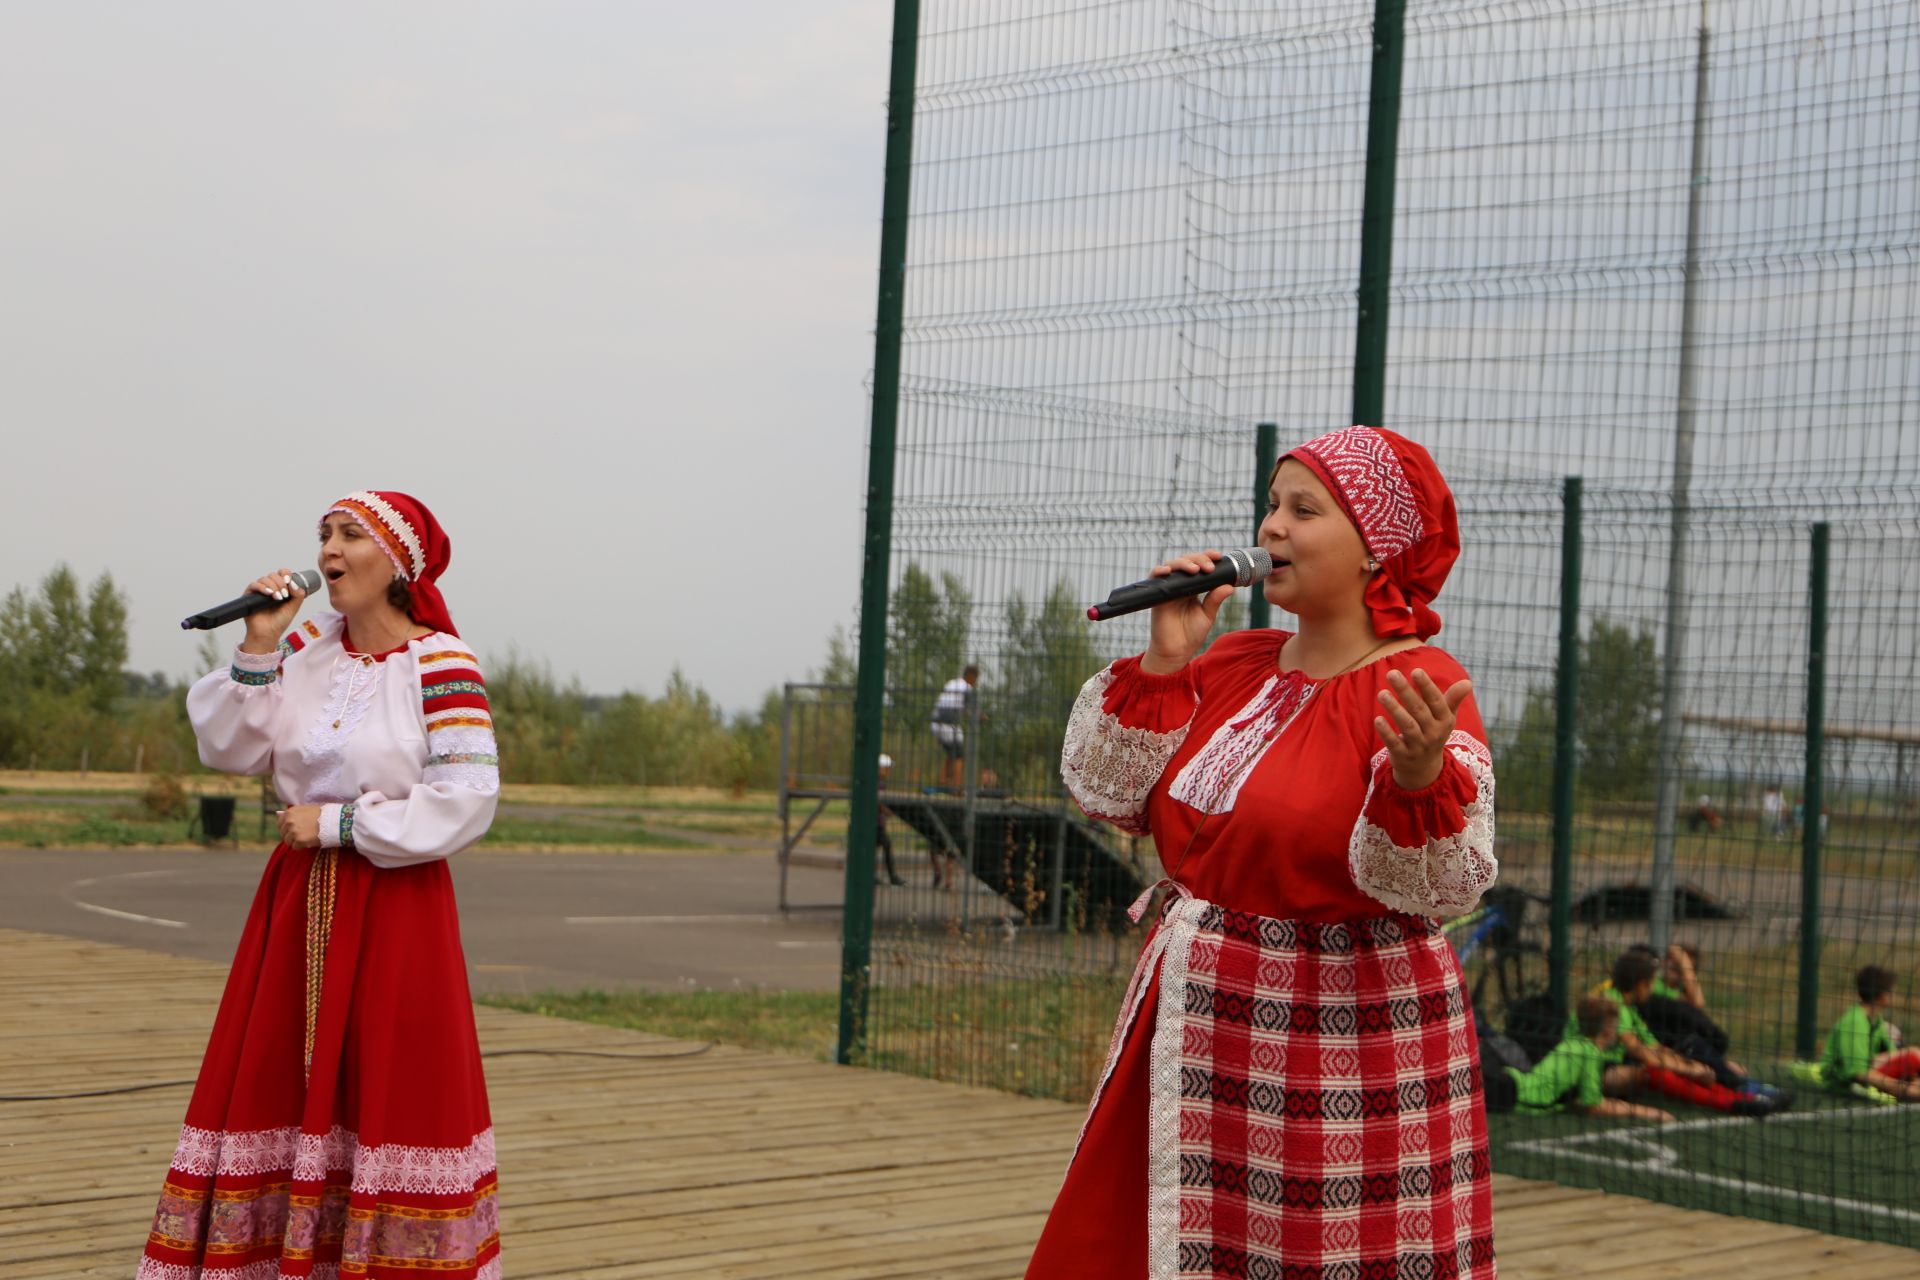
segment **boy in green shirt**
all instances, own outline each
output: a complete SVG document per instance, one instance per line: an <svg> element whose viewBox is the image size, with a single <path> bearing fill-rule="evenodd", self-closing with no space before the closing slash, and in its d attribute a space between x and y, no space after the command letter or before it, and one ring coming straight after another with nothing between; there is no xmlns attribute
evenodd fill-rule
<svg viewBox="0 0 1920 1280"><path fill-rule="evenodd" d="M1573 1030L1529 1072L1505 1066L1487 1072L1485 1083L1486 1106L1489 1111L1517 1110L1524 1113L1540 1114L1569 1109L1592 1115L1654 1119L1666 1122L1675 1119L1669 1112L1604 1094L1609 1085L1620 1092L1638 1081L1626 1079L1622 1072L1638 1077L1638 1068L1608 1065L1608 1056L1619 1040L1620 1006L1602 996L1587 996L1575 1005Z"/></svg>
<svg viewBox="0 0 1920 1280"><path fill-rule="evenodd" d="M1721 1081L1714 1067L1661 1042L1649 1028L1641 1010L1650 999L1661 966L1653 951L1644 947L1631 947L1616 959L1609 984L1596 993L1619 1007L1619 1043L1607 1058L1614 1068L1630 1063L1636 1068L1633 1079L1617 1090L1609 1071L1608 1093L1622 1092L1639 1087L1716 1110L1747 1117L1766 1116L1791 1105L1791 1097L1773 1090L1749 1091ZM1698 1051L1712 1053L1703 1044Z"/></svg>
<svg viewBox="0 0 1920 1280"><path fill-rule="evenodd" d="M1898 1048L1886 1017L1896 980L1891 970L1870 964L1856 974L1856 990L1861 1002L1841 1016L1827 1038L1820 1066L1821 1079L1830 1087L1843 1090L1857 1083L1907 1101L1920 1101L1920 1048Z"/></svg>

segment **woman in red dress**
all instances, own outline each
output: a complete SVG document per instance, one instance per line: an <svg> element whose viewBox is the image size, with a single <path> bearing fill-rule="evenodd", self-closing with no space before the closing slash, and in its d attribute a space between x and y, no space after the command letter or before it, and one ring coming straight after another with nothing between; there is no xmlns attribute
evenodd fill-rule
<svg viewBox="0 0 1920 1280"><path fill-rule="evenodd" d="M1296 447L1276 467L1260 542L1275 558L1265 598L1299 617L1299 631L1244 631L1224 636L1196 657L1230 588L1155 608L1148 652L1116 662L1088 682L1071 716L1062 763L1067 787L1088 815L1154 838L1169 888L1133 979L1074 1159L1027 1271L1030 1280L1269 1276L1289 1280L1490 1280L1495 1275L1487 1141L1472 1020L1457 963L1435 921L1470 909L1494 880L1492 763L1464 669L1426 641L1441 625L1429 605L1458 553L1457 519L1444 481L1423 448L1389 431L1353 426ZM1216 551L1175 558L1156 572L1210 570Z"/></svg>
<svg viewBox="0 0 1920 1280"><path fill-rule="evenodd" d="M187 703L204 762L232 773L270 775L282 803L281 841L270 857L245 926L138 1272L140 1280L276 1280L281 1277L494 1280L500 1275L494 1144L447 858L484 835L498 800L497 756L483 678L470 648L458 637L436 582L449 561L449 541L426 507L404 493L363 491L339 500L321 518L318 561L334 610L293 627L304 596L284 568L250 585L281 603L252 615L231 664L196 682Z"/></svg>

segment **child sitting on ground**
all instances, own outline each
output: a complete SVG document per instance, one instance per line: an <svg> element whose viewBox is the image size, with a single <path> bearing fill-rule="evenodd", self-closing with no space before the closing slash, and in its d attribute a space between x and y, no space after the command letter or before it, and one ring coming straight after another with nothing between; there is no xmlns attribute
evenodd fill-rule
<svg viewBox="0 0 1920 1280"><path fill-rule="evenodd" d="M1575 1004L1573 1029L1532 1070L1521 1070L1483 1057L1484 1096L1489 1112L1512 1111L1539 1114L1571 1109L1589 1115L1674 1120L1669 1112L1606 1095L1608 1071L1619 1073L1611 1082L1616 1093L1626 1092L1637 1082L1638 1068L1606 1065L1606 1057L1618 1040L1619 1006L1602 996L1587 996Z"/></svg>
<svg viewBox="0 0 1920 1280"><path fill-rule="evenodd" d="M1634 947L1621 954L1615 962L1610 982L1597 993L1619 1006L1619 1042L1609 1057L1612 1065L1632 1064L1640 1068L1639 1082L1655 1092L1739 1116L1764 1116L1792 1105L1790 1096L1763 1087L1751 1086L1706 1046L1692 1045L1713 1062L1697 1060L1659 1041L1639 1012L1652 994L1654 981L1660 969L1660 962L1648 947Z"/></svg>
<svg viewBox="0 0 1920 1280"><path fill-rule="evenodd" d="M1897 1036L1885 1018L1897 979L1891 970L1871 964L1858 971L1855 985L1860 1002L1840 1017L1827 1038L1819 1068L1822 1081L1830 1088L1845 1090L1856 1084L1905 1101L1920 1101L1920 1047L1898 1047Z"/></svg>
<svg viewBox="0 0 1920 1280"><path fill-rule="evenodd" d="M1638 1005L1638 1013L1656 1038L1663 1044L1692 1060L1709 1066L1717 1082L1738 1092L1767 1095L1779 1110L1791 1107L1792 1095L1752 1077L1742 1065L1729 1057L1729 1036L1707 1013L1704 992L1698 977L1699 951L1688 944L1672 943L1662 959L1649 945L1637 944L1629 948L1660 959L1660 970L1653 982L1650 995Z"/></svg>

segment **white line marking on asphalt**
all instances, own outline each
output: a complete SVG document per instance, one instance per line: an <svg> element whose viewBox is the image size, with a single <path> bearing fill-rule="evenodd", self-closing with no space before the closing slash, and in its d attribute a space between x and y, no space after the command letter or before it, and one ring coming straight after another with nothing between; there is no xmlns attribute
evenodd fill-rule
<svg viewBox="0 0 1920 1280"><path fill-rule="evenodd" d="M599 924L661 924L757 923L768 924L781 922L779 916L744 914L714 914L708 915L579 916L564 917L565 923L590 925Z"/></svg>
<svg viewBox="0 0 1920 1280"><path fill-rule="evenodd" d="M174 928L189 928L187 922L148 916L136 913L122 911L76 900L70 900L72 904L80 909L116 918Z"/></svg>
<svg viewBox="0 0 1920 1280"><path fill-rule="evenodd" d="M69 883L68 890L83 888L110 880L148 878L173 875L177 873L172 868L137 872L121 873L104 877L91 877Z"/></svg>
<svg viewBox="0 0 1920 1280"><path fill-rule="evenodd" d="M73 896L73 891L111 880L147 878L176 874L172 869L155 870L127 873L112 876L87 878L71 883L62 895L72 905L80 909L115 918L167 927L184 929L190 927L187 922L156 917L104 907L79 900Z"/></svg>

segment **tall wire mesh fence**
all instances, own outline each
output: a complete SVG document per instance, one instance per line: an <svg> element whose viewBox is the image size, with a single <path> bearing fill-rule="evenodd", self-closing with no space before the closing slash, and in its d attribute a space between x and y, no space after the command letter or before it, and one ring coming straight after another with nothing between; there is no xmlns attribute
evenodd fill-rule
<svg viewBox="0 0 1920 1280"><path fill-rule="evenodd" d="M1455 927L1483 1018L1504 1029L1513 1005L1546 988L1550 815L1563 475L1586 477L1571 985L1584 995L1649 928L1662 688L1675 680L1684 730L1674 781L1675 939L1697 950L1707 1006L1746 1075L1796 1094L1793 1110L1759 1121L1679 1107L1680 1122L1654 1130L1567 1112L1494 1118L1496 1168L1920 1245L1920 1108L1888 1107L1800 1079L1801 831L1824 830L1817 1023L1820 1036L1851 1002L1854 972L1872 962L1900 976L1892 1020L1920 1021L1920 695L1913 582L1920 578L1920 14L1908 3L1416 0L1407 5L1386 422L1429 445L1455 487L1466 550L1439 602L1443 645L1470 669L1496 755L1505 925ZM1283 446L1347 421L1374 12L1353 0L1244 9L1178 0L926 0L922 5L892 558L886 799L900 880L879 890L866 1052L885 1066L1078 1100L1088 1095L1139 940L1110 902L1159 874L1150 846L1089 828L1060 793L1058 743L1075 692L1103 663L1144 647L1145 616L1090 625L1084 606L1177 549L1245 545L1253 535L1254 422L1277 422ZM1806 764L1809 530L1816 520L1833 527L1823 814L1796 808ZM934 734L936 692L971 661L982 668L957 776ZM1675 507L1687 530L1681 666L1663 671ZM815 692L799 717L850 716L850 692ZM965 844L920 810L940 810L977 838Z"/></svg>

